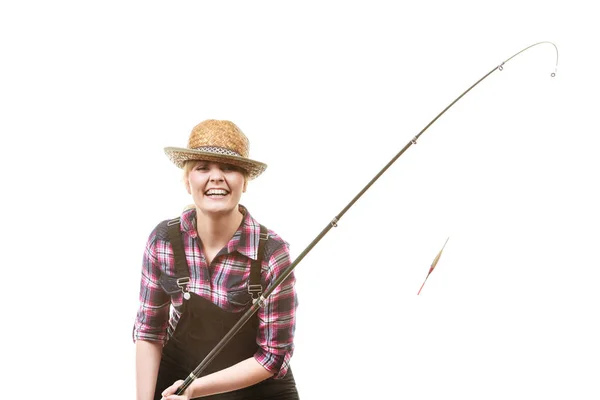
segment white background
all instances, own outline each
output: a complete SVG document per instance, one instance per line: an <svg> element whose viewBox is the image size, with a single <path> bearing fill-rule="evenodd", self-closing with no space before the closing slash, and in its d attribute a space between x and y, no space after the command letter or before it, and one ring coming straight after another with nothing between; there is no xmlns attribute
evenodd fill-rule
<svg viewBox="0 0 600 400"><path fill-rule="evenodd" d="M293 367L302 399L371 398L408 399L600 399L598 304L600 219L598 185L599 157L597 15L587 1L457 1L448 2L318 1L125 2L5 1L0 7L0 111L2 202L2 388L4 396L134 399L134 348L130 334L136 310L141 256L147 235L159 221L178 215L189 200L180 181L180 171L162 154L164 146L185 146L190 129L205 118L231 119L251 138L251 156L270 165L265 174L251 184L242 202L257 219L290 241L295 258L371 178L442 109L487 72L523 48L543 40L556 43L560 56L555 79L556 52L551 44L538 45L510 61L502 72L496 71L439 119L344 216L296 269L300 302ZM448 236L448 246L420 296L416 295L432 261Z"/></svg>

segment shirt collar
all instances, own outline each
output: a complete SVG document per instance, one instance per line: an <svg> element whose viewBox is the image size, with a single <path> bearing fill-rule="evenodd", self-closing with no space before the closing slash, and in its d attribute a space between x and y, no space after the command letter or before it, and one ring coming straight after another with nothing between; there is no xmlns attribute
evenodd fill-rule
<svg viewBox="0 0 600 400"><path fill-rule="evenodd" d="M254 219L243 205L239 205L239 209L244 215L242 222L237 230L227 244L227 253L232 253L236 251L241 254L251 259L256 260L258 256L258 247L260 236L260 224ZM181 231L195 238L197 237L197 232L195 227L196 221L196 211L194 207L183 212L181 216Z"/></svg>

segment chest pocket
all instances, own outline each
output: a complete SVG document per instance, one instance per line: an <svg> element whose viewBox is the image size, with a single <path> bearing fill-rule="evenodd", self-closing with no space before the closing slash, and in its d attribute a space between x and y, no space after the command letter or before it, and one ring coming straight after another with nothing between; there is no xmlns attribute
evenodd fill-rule
<svg viewBox="0 0 600 400"><path fill-rule="evenodd" d="M227 298L229 303L235 306L246 306L251 304L252 297L246 288L241 290L232 291L227 293Z"/></svg>

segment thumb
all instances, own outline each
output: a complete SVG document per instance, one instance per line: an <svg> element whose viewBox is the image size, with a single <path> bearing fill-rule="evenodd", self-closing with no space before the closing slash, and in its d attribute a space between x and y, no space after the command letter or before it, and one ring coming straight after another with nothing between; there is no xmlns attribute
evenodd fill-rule
<svg viewBox="0 0 600 400"><path fill-rule="evenodd" d="M175 382L170 386L164 390L161 394L164 400L165 399L172 394L176 393L177 389L182 385L184 381L183 380L179 380Z"/></svg>

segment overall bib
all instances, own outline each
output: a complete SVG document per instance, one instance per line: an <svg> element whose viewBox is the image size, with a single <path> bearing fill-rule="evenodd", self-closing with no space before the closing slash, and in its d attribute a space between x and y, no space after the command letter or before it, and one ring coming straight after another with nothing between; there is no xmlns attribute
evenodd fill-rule
<svg viewBox="0 0 600 400"><path fill-rule="evenodd" d="M162 391L179 379L185 379L228 332L250 306L252 297L251 292L236 293L236 301L242 300L237 297L242 294L249 306L240 313L227 312L202 297L184 290L185 295L182 306L182 312L174 333L169 339L163 349L155 392L155 400L160 400ZM284 378L278 379L270 378L249 387L226 393L203 397L203 399L228 400L299 400L292 372L290 367ZM257 349L256 339L258 326L258 317L255 313L199 376L207 375L233 365L254 355ZM161 278L161 284L171 293L182 290L181 285L174 282L190 277L179 228L179 218L169 222L169 236L173 249L175 263L176 277L167 282ZM265 245L268 238L266 229L261 225L261 236L257 260L252 262L249 288L260 286L260 271Z"/></svg>

